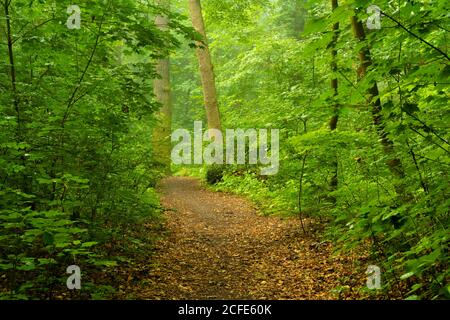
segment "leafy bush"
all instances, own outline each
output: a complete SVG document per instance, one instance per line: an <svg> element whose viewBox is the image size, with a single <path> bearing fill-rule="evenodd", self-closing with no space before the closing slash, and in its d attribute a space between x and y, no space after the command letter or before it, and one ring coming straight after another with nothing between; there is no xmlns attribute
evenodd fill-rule
<svg viewBox="0 0 450 320"><path fill-rule="evenodd" d="M209 166L206 171L206 180L208 184L213 185L217 184L218 183L222 180L223 176L223 172L224 170L223 166L213 165L214 166Z"/></svg>

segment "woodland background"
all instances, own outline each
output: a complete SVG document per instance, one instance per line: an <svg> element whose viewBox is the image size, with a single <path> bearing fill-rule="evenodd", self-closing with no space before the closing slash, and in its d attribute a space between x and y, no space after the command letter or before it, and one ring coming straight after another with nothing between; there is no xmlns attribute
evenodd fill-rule
<svg viewBox="0 0 450 320"><path fill-rule="evenodd" d="M383 298L394 290L409 299L449 299L449 150L449 2L444 0L401 1L319 0L203 0L202 11L208 41L193 29L187 6L199 1L141 1L124 0L92 1L0 0L0 297L4 299L58 299L66 281L65 267L72 264L82 265L94 274L111 274L110 278L90 276L83 281L83 291L74 298L114 298L116 269L151 253L154 240L161 236L162 211L155 189L159 180L169 173L202 176L217 190L234 192L249 197L267 214L296 215L301 219L314 219L324 226L320 236L335 243L341 253L354 248L369 253L371 261L383 269ZM234 128L280 128L280 171L276 176L262 177L255 166L169 167L170 131L180 128L191 129L194 121L202 120L211 127ZM81 30L69 30L66 25L68 5L78 4L82 10ZM375 3L383 12L380 30L366 29L367 7ZM215 78L211 72L208 84L195 53L210 51ZM213 84L218 95L205 103L208 87ZM143 241L141 233L145 225L152 230ZM170 63L170 78L160 75ZM220 123L214 123L215 116L220 109Z"/></svg>

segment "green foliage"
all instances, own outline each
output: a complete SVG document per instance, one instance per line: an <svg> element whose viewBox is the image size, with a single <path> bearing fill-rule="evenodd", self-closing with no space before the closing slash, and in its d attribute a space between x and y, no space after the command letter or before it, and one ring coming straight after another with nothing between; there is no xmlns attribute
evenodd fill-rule
<svg viewBox="0 0 450 320"><path fill-rule="evenodd" d="M223 166L215 165L214 165L207 168L206 177L207 184L214 185L221 181L223 177L223 170L224 170Z"/></svg>
<svg viewBox="0 0 450 320"><path fill-rule="evenodd" d="M339 8L332 13L330 1L312 1L282 0L268 3L245 1L235 7L243 6L239 14L225 1L220 5L207 1L205 12L208 23L224 128L280 128L280 169L278 175L260 178L252 168L229 167L217 189L245 194L270 213L289 212L328 222L327 235L336 241L342 251L358 247L370 254L370 261L383 269L384 293L411 299L427 299L448 298L448 262L450 189L448 172L449 166L449 64L447 46L449 34L448 5L446 1L408 1L404 2L380 1L375 4L391 18L383 15L380 30L366 30L366 40L355 40L350 22L353 15L357 15L365 28L367 1L339 1ZM371 106L367 100L368 92L376 81L378 86L384 132L393 145L392 151L387 151L380 142L380 135L375 126ZM358 74L360 49L370 48L372 63L363 78ZM200 83L196 81L182 83L175 80L175 89L201 98ZM339 37L335 44L337 72L332 72L331 42L333 25L339 21ZM333 105L338 105L338 130L330 131L329 122L333 113ZM388 163L395 158L401 165L402 175L394 175ZM205 116L199 111L182 119L189 123ZM190 64L175 72L175 79L196 63L183 59ZM329 81L338 78L338 95L334 95ZM333 189L331 182L337 167L338 187ZM184 106L177 102L174 109L179 110ZM191 105L200 106L200 99ZM228 18L215 19L219 15Z"/></svg>
<svg viewBox="0 0 450 320"><path fill-rule="evenodd" d="M240 166L182 169L179 174L203 174L215 188L245 194L269 213L297 214L328 223L325 236L335 241L340 251L359 249L370 256L370 261L383 269L383 294L410 299L449 298L449 210L450 204L449 165L449 62L447 47L450 27L447 1L377 1L383 13L381 30L365 30L366 39L356 39L352 33L351 18L356 15L365 24L367 2L358 0L339 1L339 7L332 12L330 1L274 0L202 1L214 63L224 128L280 128L280 170L276 176L262 177L256 167ZM74 263L95 273L129 262L133 254L152 247L130 231L159 218L160 209L155 187L163 174L152 159L151 132L156 122L154 115L160 106L151 95L156 59L171 55L174 104L174 128L191 129L193 121L204 120L203 97L191 40L199 37L186 25L185 2L175 0L169 30L163 32L153 23L155 14L167 12L148 1L117 0L95 1L79 0L83 18L80 31L66 28L68 1L41 1L14 0L0 2L0 44L0 211L0 299L55 298L65 285L65 268ZM94 278L88 280L79 298L106 299L116 289ZM359 55L368 47L372 64L362 73ZM330 130L329 121L334 114L338 116L337 130ZM367 98L380 99L379 115ZM338 22L338 39L333 43L333 27ZM330 85L331 79L338 79L337 95ZM378 87L379 97L370 97L374 85ZM333 186L336 172L338 184Z"/></svg>
<svg viewBox="0 0 450 320"><path fill-rule="evenodd" d="M154 23L154 16L162 10L144 1L77 1L81 9L81 29L69 30L66 26L68 6L74 4L69 1L36 1L15 0L1 2L0 32L8 36L1 38L0 83L0 259L0 297L16 299L39 298L55 298L59 292L65 291L66 267L73 264L79 265L83 271L97 272L117 265L116 256L123 246L133 246L132 240L125 237L130 226L156 220L160 214L158 198L153 189L162 175L152 161L150 141L152 128L155 122L153 115L159 106L150 94L156 59L172 52L180 43L181 36L192 40L193 31L184 25L181 17L173 14L170 31L160 31ZM110 293L112 288L102 286L94 280L82 288L82 297L99 298ZM9 10L9 17L5 16L5 5Z"/></svg>

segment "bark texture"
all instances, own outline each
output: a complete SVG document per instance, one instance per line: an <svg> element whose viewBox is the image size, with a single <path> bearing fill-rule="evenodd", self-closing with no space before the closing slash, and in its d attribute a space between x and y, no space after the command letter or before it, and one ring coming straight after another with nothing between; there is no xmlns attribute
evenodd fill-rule
<svg viewBox="0 0 450 320"><path fill-rule="evenodd" d="M395 154L394 142L389 137L385 127L382 111L382 104L380 99L378 86L375 80L366 93L367 101L371 108L372 112L372 120L375 127L384 152L388 159L386 163L392 174L398 178L403 179L405 175L402 163L400 159ZM368 69L372 64L372 60L369 47L365 44L359 51L360 66L358 70L358 77L361 79L366 76ZM366 37L365 31L362 23L355 15L351 17L351 22L352 28L355 38L362 42L365 41ZM412 197L406 192L404 183L400 180L395 187L397 193L403 200L407 200Z"/></svg>
<svg viewBox="0 0 450 320"><path fill-rule="evenodd" d="M221 130L221 124L219 108L217 98L217 94L215 82L215 77L209 48L207 39L200 0L189 0L189 9L192 22L194 28L203 38L203 42L198 41L196 51L198 59L202 84L204 97L204 101L209 129L216 129Z"/></svg>
<svg viewBox="0 0 450 320"><path fill-rule="evenodd" d="M160 78L154 80L153 91L156 99L162 106L157 115L158 123L153 132L153 153L156 162L166 168L167 173L170 173L171 155L171 137L172 109L170 74L170 61L168 57L160 59L156 64L156 71ZM169 21L168 16L160 15L155 18L155 24L162 30L167 30ZM170 9L170 1L166 0L160 0L156 3L166 9Z"/></svg>
<svg viewBox="0 0 450 320"><path fill-rule="evenodd" d="M338 80L336 76L335 76L338 70L337 61L337 52L336 45L338 40L339 34L339 24L337 21L333 26L333 38L330 44L331 50L331 69L333 73L333 77L331 81L331 87L333 91L333 99L334 97L333 106L333 114L331 118L329 123L329 127L331 131L336 131L339 117L339 102L337 101L338 91ZM330 186L331 190L336 190L338 185L338 163L335 154L335 158L332 163L333 171L333 175L330 182ZM336 10L338 7L338 0L331 0L332 10ZM332 200L335 202L335 198L333 196Z"/></svg>

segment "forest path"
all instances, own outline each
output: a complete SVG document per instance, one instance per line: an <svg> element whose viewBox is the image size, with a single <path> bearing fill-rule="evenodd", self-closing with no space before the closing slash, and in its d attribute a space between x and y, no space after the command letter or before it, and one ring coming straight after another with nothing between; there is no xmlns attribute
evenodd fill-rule
<svg viewBox="0 0 450 320"><path fill-rule="evenodd" d="M155 265L139 291L138 298L145 299L321 299L338 298L329 291L340 284L340 278L349 273L342 258L334 258L330 256L331 248L329 244L319 244L311 237L307 237L302 233L299 220L294 218L266 217L258 215L256 209L245 199L229 194L208 191L201 187L196 178L173 177L164 180L161 186L162 203L166 210L166 226L170 232L168 237L158 242L154 257Z"/></svg>

